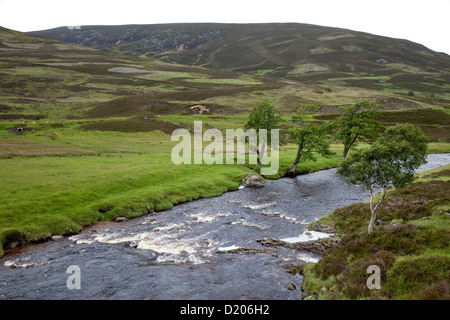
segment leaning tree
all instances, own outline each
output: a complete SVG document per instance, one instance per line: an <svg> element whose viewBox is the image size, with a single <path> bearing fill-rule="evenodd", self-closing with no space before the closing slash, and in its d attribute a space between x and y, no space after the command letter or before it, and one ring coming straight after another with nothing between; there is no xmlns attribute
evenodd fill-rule
<svg viewBox="0 0 450 320"><path fill-rule="evenodd" d="M361 100L350 106L341 106L337 108L344 112L336 121L335 125L337 128L335 135L338 140L342 142L344 146L343 155L344 160L351 148L356 146L360 142L366 142L371 143L378 137L380 132L383 127L376 119L380 116L380 112L376 109L379 107L373 105L367 100Z"/></svg>
<svg viewBox="0 0 450 320"><path fill-rule="evenodd" d="M337 171L340 174L346 177L347 182L353 184L360 184L370 193L370 203L371 217L368 228L368 233L372 232L377 210L384 199L388 188L392 185L396 188L400 188L411 182L415 179L415 170L420 166L426 162L427 148L428 139L419 128L409 124L400 124L388 128L383 136L377 139L369 148L357 150L350 153L346 159L342 161ZM375 192L381 188L381 198L374 204Z"/></svg>
<svg viewBox="0 0 450 320"><path fill-rule="evenodd" d="M329 127L327 124L320 125L311 121L310 116L320 108L314 105L302 105L292 117L292 122L294 123L294 127L289 130L289 137L297 146L297 152L293 164L288 172L289 175L295 175L298 163L302 160L316 160L314 153L327 157L328 157L334 154L330 150L330 145L328 137Z"/></svg>

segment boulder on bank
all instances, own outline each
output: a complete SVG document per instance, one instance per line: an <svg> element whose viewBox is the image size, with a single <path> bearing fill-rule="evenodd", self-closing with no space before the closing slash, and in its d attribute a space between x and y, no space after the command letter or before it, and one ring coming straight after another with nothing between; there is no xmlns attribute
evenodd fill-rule
<svg viewBox="0 0 450 320"><path fill-rule="evenodd" d="M334 227L324 224L320 224L314 223L308 227L308 230L320 232L325 233L336 233L336 229Z"/></svg>
<svg viewBox="0 0 450 320"><path fill-rule="evenodd" d="M255 188L264 187L266 186L266 182L259 176L255 174L249 172L247 173L246 173L242 179L241 187L242 186L246 188Z"/></svg>

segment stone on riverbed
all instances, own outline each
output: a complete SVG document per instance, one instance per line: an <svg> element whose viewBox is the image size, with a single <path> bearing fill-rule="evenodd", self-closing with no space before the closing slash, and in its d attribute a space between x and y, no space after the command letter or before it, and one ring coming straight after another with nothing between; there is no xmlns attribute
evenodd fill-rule
<svg viewBox="0 0 450 320"><path fill-rule="evenodd" d="M295 285L294 284L290 282L291 283L288 283L286 287L288 290L295 291L297 289Z"/></svg>

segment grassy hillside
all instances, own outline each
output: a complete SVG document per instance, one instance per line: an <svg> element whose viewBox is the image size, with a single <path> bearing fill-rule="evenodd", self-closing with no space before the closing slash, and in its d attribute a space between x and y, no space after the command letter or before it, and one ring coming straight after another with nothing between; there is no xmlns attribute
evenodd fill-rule
<svg viewBox="0 0 450 320"><path fill-rule="evenodd" d="M389 191L377 215L377 225L371 235L366 232L367 225L370 218L370 210L367 203L356 204L336 210L315 223L328 225L337 230L341 240L338 245L325 251L321 260L316 264L309 265L304 269L305 278L304 287L308 294L317 299L411 299L424 300L449 299L449 268L450 260L449 241L450 219L449 215L450 165L420 174L420 179L402 189ZM381 272L381 289L368 290L366 280L370 275L365 270L371 265L377 265Z"/></svg>
<svg viewBox="0 0 450 320"><path fill-rule="evenodd" d="M223 70L246 72L254 74L280 76L306 83L357 87L404 93L412 92L447 99L450 67L450 58L447 54L434 52L419 44L400 39L394 39L350 30L297 23L247 24L193 24L134 25L114 26L83 26L79 29L70 29L66 27L34 32L36 34L59 40L136 56L149 56L162 60Z"/></svg>

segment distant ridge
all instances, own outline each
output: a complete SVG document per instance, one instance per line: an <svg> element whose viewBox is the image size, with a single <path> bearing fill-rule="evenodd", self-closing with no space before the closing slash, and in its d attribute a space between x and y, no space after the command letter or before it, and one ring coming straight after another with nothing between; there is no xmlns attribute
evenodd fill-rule
<svg viewBox="0 0 450 320"><path fill-rule="evenodd" d="M163 61L225 70L284 77L309 83L338 84L379 89L398 89L437 93L447 91L450 78L450 56L444 53L435 52L422 45L406 40L389 38L345 29L295 23L229 24L216 23L182 23L174 24L99 26L81 26L80 29L64 27L41 31L32 32L32 34L129 55L154 57Z"/></svg>

